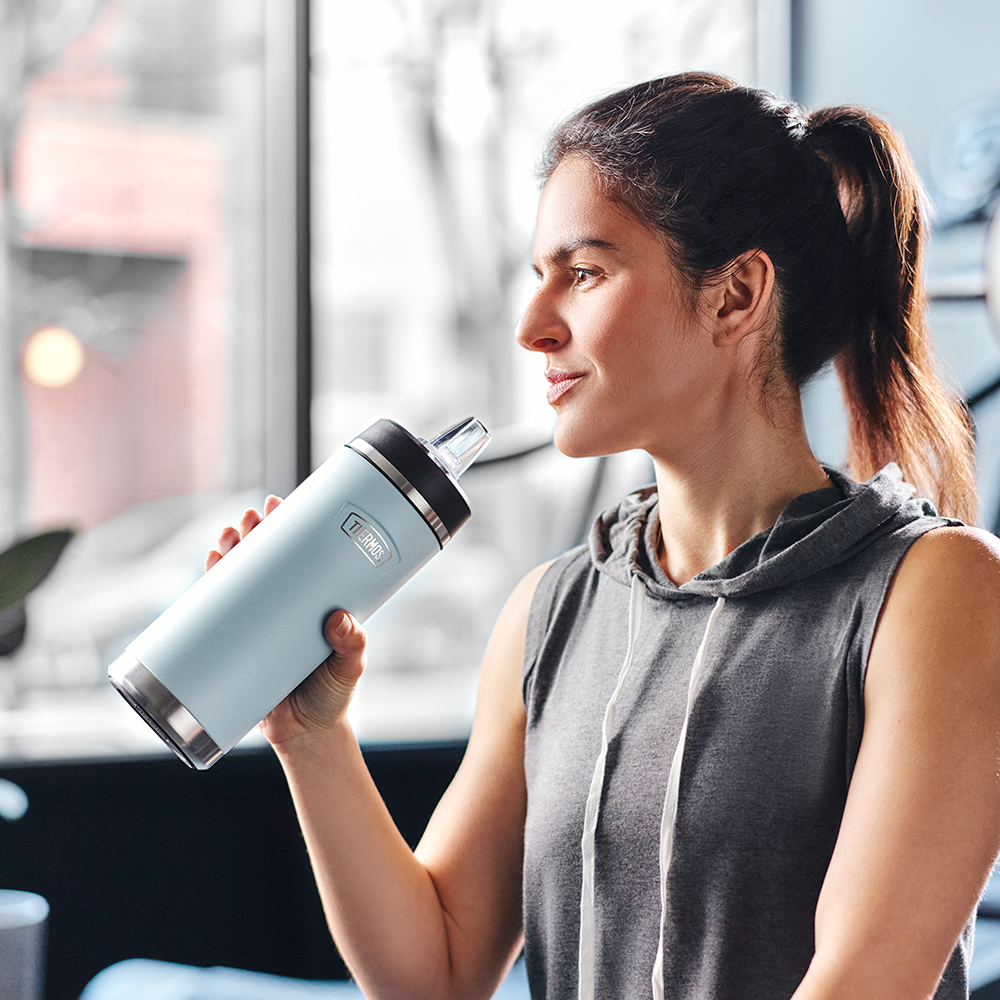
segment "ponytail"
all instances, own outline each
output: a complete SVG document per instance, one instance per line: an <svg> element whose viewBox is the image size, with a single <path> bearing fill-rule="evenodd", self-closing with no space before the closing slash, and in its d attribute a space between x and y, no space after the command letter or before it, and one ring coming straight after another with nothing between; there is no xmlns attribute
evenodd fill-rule
<svg viewBox="0 0 1000 1000"><path fill-rule="evenodd" d="M942 513L973 521L976 513L975 483L972 465L972 437L967 413L936 377L927 320L922 265L925 236L921 205L923 194L917 174L901 140L887 123L861 108L836 106L811 114L803 143L825 162L833 175L855 258L853 303L856 319L850 325L851 335L835 358L849 417L848 465L853 476L862 481L893 460L919 491L935 500Z"/></svg>

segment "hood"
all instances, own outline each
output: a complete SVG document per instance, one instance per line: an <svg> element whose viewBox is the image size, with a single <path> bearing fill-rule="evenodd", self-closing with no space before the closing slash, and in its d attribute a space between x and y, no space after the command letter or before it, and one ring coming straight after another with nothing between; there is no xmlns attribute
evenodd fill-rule
<svg viewBox="0 0 1000 1000"><path fill-rule="evenodd" d="M930 501L914 498L914 487L903 481L899 469L892 463L867 482L858 484L837 470L825 468L833 485L795 497L783 510L774 525L747 540L717 564L678 587L667 578L653 555L660 510L655 486L646 487L601 514L593 526L589 541L592 559L597 569L628 586L633 573L643 576L648 593L673 599L696 597L738 597L793 583L848 559L887 534L920 517L937 513Z"/></svg>

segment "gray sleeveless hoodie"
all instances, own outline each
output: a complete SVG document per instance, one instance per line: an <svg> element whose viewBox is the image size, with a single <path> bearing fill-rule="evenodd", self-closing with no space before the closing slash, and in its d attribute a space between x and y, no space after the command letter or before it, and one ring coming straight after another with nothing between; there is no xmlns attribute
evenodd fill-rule
<svg viewBox="0 0 1000 1000"><path fill-rule="evenodd" d="M829 469L833 487L802 495L787 506L772 528L751 538L719 563L678 588L668 580L652 554L659 511L654 487L638 492L599 517L588 543L556 560L537 588L529 618L525 662L527 816L525 836L524 903L527 964L533 1000L659 1000L789 1000L813 958L815 905L833 851L862 734L865 668L878 615L894 571L910 545L926 531L947 523L888 467L864 485ZM949 963L937 999L966 997L971 921Z"/></svg>

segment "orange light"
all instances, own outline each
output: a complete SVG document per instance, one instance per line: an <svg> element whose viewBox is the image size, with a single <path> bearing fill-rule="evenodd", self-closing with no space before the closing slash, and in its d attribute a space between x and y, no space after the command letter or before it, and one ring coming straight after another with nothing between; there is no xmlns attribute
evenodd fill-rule
<svg viewBox="0 0 1000 1000"><path fill-rule="evenodd" d="M48 388L60 388L70 383L79 375L85 360L84 348L79 340L71 331L59 326L50 325L39 328L29 336L23 351L23 368L27 377L40 386Z"/></svg>

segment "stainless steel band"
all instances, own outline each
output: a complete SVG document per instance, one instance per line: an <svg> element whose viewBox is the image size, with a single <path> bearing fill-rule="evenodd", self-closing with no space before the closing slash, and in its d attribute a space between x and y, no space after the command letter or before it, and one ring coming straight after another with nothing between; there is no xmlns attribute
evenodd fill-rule
<svg viewBox="0 0 1000 1000"><path fill-rule="evenodd" d="M357 437L346 445L373 463L407 498L426 520L436 535L442 547L450 540L451 536L442 520L423 496L389 460L362 438Z"/></svg>
<svg viewBox="0 0 1000 1000"><path fill-rule="evenodd" d="M224 754L221 749L192 715L156 677L133 655L126 650L109 666L109 678L114 686L134 709L184 762L196 769L205 770Z"/></svg>

